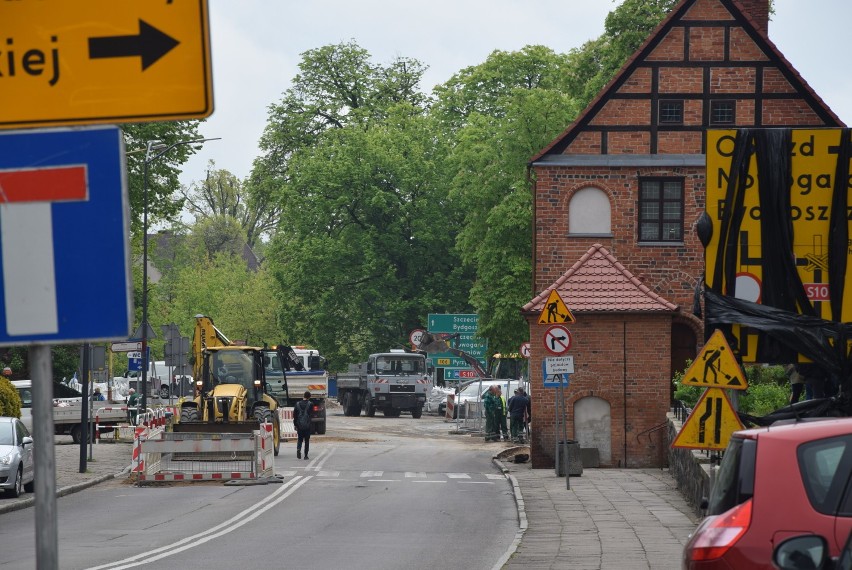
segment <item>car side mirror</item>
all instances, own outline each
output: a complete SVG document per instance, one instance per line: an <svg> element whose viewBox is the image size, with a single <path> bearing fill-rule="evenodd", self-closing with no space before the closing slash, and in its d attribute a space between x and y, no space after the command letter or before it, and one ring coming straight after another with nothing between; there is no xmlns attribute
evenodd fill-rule
<svg viewBox="0 0 852 570"><path fill-rule="evenodd" d="M32 444L34 440L33 439L32 437L28 436L24 436L21 441L22 445L25 445Z"/></svg>
<svg viewBox="0 0 852 570"><path fill-rule="evenodd" d="M817 535L802 535L786 539L779 544L773 551L773 563L781 570L798 570L809 569L818 570L835 568L829 557L828 544L824 537Z"/></svg>

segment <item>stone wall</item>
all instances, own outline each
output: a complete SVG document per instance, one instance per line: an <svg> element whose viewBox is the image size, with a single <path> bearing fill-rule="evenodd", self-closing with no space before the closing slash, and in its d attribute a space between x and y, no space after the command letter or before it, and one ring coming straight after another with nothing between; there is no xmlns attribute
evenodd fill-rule
<svg viewBox="0 0 852 570"><path fill-rule="evenodd" d="M712 479L710 457L707 452L680 448L671 448L671 444L674 440L682 427L682 423L674 414L668 413L669 470L679 489L692 507L697 515L702 516L700 506L702 499L708 497L710 492Z"/></svg>

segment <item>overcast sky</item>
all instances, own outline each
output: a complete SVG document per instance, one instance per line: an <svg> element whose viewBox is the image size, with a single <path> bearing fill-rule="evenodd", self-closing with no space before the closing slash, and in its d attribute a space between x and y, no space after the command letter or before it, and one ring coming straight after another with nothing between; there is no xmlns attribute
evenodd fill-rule
<svg viewBox="0 0 852 570"><path fill-rule="evenodd" d="M427 3L402 1L284 0L209 0L214 86L214 113L200 128L202 135L223 139L209 142L186 164L180 181L184 184L203 179L207 160L215 160L217 168L228 170L240 178L249 176L253 159L259 155L257 144L267 122L268 106L278 101L295 74L303 52L318 47L353 40L372 55L374 63L387 64L397 56L412 57L429 66L423 86L427 92L463 68L482 63L493 50L516 51L529 44L541 44L563 54L602 34L605 18L622 0L432 0ZM769 36L793 66L846 124L852 126L852 83L846 46L852 20L852 0L775 0L776 13L769 25Z"/></svg>

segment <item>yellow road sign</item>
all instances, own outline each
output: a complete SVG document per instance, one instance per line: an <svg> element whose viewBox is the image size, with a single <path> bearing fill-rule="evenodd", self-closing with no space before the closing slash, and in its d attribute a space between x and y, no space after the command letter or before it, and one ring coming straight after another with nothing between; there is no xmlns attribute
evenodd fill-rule
<svg viewBox="0 0 852 570"><path fill-rule="evenodd" d="M687 385L706 387L713 387L740 390L745 390L748 386L747 381L724 335L720 330L716 330L683 376L681 383Z"/></svg>
<svg viewBox="0 0 852 570"><path fill-rule="evenodd" d="M542 311L538 324L558 324L568 322L572 323L576 322L572 313L568 308L556 289L552 289L550 293L547 301Z"/></svg>
<svg viewBox="0 0 852 570"><path fill-rule="evenodd" d="M701 397L676 438L672 443L672 447L722 450L726 448L732 434L736 431L744 428L732 406L724 390L720 388L708 388Z"/></svg>
<svg viewBox="0 0 852 570"><path fill-rule="evenodd" d="M737 130L707 130L706 213L713 227L705 251L705 280L708 287L762 305L769 289L782 288L781 296L793 296L789 281L766 279L764 268L767 263L766 252L780 247L771 234L763 235L767 229L765 212L770 211L778 226L790 225L793 250L786 252L794 262L796 271L815 315L823 319L833 320L832 311L837 303L842 308L840 322L852 322L852 264L848 265L844 278L843 299L831 299L829 292L829 245L833 232L831 222L832 200L838 170L841 144L845 129L793 129L788 154L789 172L782 175L789 178L788 197L778 202L789 209L784 214L771 210L771 205L761 203L761 184L771 184L771 180L761 181L758 171L756 153L749 153L748 170L741 202L729 202L728 189ZM732 327L742 362L761 362L761 355L757 352L763 332L736 324ZM847 217L848 230L852 232L852 218ZM727 266L735 268L731 275L724 270ZM739 221L726 227L726 220ZM733 211L739 212L735 218L730 217Z"/></svg>
<svg viewBox="0 0 852 570"><path fill-rule="evenodd" d="M212 82L207 0L183 0L179 2L140 0L81 0L0 1L0 128L24 128L42 126L204 118L213 112Z"/></svg>

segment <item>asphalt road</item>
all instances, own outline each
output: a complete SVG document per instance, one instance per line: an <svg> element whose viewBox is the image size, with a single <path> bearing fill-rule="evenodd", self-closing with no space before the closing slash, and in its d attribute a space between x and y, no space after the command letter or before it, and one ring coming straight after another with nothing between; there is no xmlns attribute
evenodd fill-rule
<svg viewBox="0 0 852 570"><path fill-rule="evenodd" d="M111 569L145 566L217 569L239 567L362 568L442 568L460 565L470 569L491 568L503 556L519 528L511 486L491 461L495 448L469 436L449 434L451 427L435 416L388 418L347 418L336 412L330 418L328 435L312 437L311 461L296 460L293 443L284 444L275 469L281 483L249 486L226 486L220 483L171 484L137 487L122 477L58 499L59 553L60 567ZM15 546L0 548L0 568L35 568L34 509L30 508L0 515L0 544Z"/></svg>

